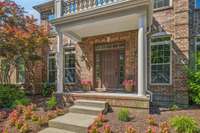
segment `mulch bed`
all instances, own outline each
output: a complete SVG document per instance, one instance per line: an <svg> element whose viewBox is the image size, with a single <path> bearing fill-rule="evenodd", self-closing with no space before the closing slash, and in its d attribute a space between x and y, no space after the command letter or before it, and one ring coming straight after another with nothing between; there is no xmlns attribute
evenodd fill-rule
<svg viewBox="0 0 200 133"><path fill-rule="evenodd" d="M39 116L43 116L47 115L47 112L52 110L47 110L46 107L46 103L45 105L46 101L50 98L39 96L36 96L32 97L28 97L31 99L32 103L37 105L36 111L33 112L35 113ZM10 109L0 109L0 114L3 114L1 115L0 116L0 133L1 133L3 128L8 127L8 116L10 112L11 114L12 110ZM36 133L41 130L49 126L47 125L40 126L37 122L38 121L26 120L27 124L28 122L29 128L29 133ZM14 133L19 133L19 129L18 131L15 127L9 127L9 132ZM66 114L68 112L68 108L65 108L63 109ZM22 117L24 116L19 116Z"/></svg>
<svg viewBox="0 0 200 133"><path fill-rule="evenodd" d="M113 133L124 133L126 125L132 125L137 131L137 133L145 133L146 129L150 126L148 122L148 118L150 115L146 113L143 113L140 111L129 110L130 114L132 119L128 122L123 122L119 121L117 117L117 112L121 109L117 108L115 108L114 107L113 112L109 113L104 117L109 120L106 124L105 122L104 125L107 124L111 126ZM167 121L174 116L181 115L185 116L189 116L195 119L199 124L200 127L200 107L189 107L191 108L180 110L174 111L170 111L166 109L163 109L159 111L161 112L154 114L150 114L156 119L156 123L160 124L159 123ZM175 132L172 128L171 133L175 133ZM101 126L100 131L103 131L103 127L102 128ZM157 128L158 131L158 125L154 127Z"/></svg>

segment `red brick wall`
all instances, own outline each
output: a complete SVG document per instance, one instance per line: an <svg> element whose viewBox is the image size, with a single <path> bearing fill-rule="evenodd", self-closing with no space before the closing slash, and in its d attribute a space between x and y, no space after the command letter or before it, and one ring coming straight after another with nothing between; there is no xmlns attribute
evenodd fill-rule
<svg viewBox="0 0 200 133"><path fill-rule="evenodd" d="M173 0L173 7L164 10L156 11L154 13L153 33L157 32L161 32L164 31L169 33L172 34L172 42L173 40L172 49L172 85L164 86L165 85L160 86L150 85L150 89L154 92L155 95L154 99L155 103L164 105L175 104L183 104L187 105L188 103L188 89L186 83L187 78L185 73L184 66L188 64L189 57L189 1L187 0Z"/></svg>
<svg viewBox="0 0 200 133"><path fill-rule="evenodd" d="M77 58L76 56L77 62L77 75L79 79L79 81L82 80L87 79L93 81L95 80L95 69L94 60L95 52L94 47L95 49L95 44L106 44L108 45L112 43L116 43L121 42L125 44L125 58L126 56L125 63L125 77L126 79L130 79L137 80L137 31L128 31L126 32L116 33L103 35L85 38L84 38L82 42L77 45L76 46L76 50Z"/></svg>

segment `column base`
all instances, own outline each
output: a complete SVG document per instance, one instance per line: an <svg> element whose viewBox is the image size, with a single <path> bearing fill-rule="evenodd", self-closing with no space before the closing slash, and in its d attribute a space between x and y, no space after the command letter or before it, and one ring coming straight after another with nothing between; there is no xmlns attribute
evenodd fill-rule
<svg viewBox="0 0 200 133"><path fill-rule="evenodd" d="M55 93L54 95L56 98L57 102L57 106L60 108L62 108L66 106L66 104L64 100L64 94L62 93Z"/></svg>

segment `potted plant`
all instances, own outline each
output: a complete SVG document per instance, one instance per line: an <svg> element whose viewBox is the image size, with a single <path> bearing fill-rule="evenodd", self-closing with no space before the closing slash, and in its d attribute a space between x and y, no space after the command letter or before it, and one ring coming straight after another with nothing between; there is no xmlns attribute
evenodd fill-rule
<svg viewBox="0 0 200 133"><path fill-rule="evenodd" d="M132 92L134 88L135 84L135 81L133 80L124 80L123 83L124 88L126 92Z"/></svg>
<svg viewBox="0 0 200 133"><path fill-rule="evenodd" d="M85 91L90 91L91 90L92 82L89 80L82 80L81 83L82 89Z"/></svg>

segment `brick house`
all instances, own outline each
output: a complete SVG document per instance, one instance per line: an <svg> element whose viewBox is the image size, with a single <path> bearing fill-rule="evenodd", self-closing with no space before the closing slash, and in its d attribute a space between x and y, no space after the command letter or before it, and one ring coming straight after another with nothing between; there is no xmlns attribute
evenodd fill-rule
<svg viewBox="0 0 200 133"><path fill-rule="evenodd" d="M41 14L41 24L48 26L50 21L52 26L51 43L48 48L44 48L43 55L44 58L40 73L38 77L44 81L51 83L56 83L57 93L62 94L66 97L71 96L76 99L91 99L108 100L112 105L143 108L148 108L150 99L155 104L163 106L169 106L173 104L188 105L188 89L186 84L187 78L184 67L189 64L198 68L198 63L195 59L199 56L193 56L194 51L200 51L200 0L106 0L90 0L86 1L82 0L71 1L63 0L52 0L33 7ZM136 82L132 93L125 93L122 84L124 80L132 80ZM83 92L80 84L82 80L89 80L92 84L92 89L88 92Z"/></svg>

